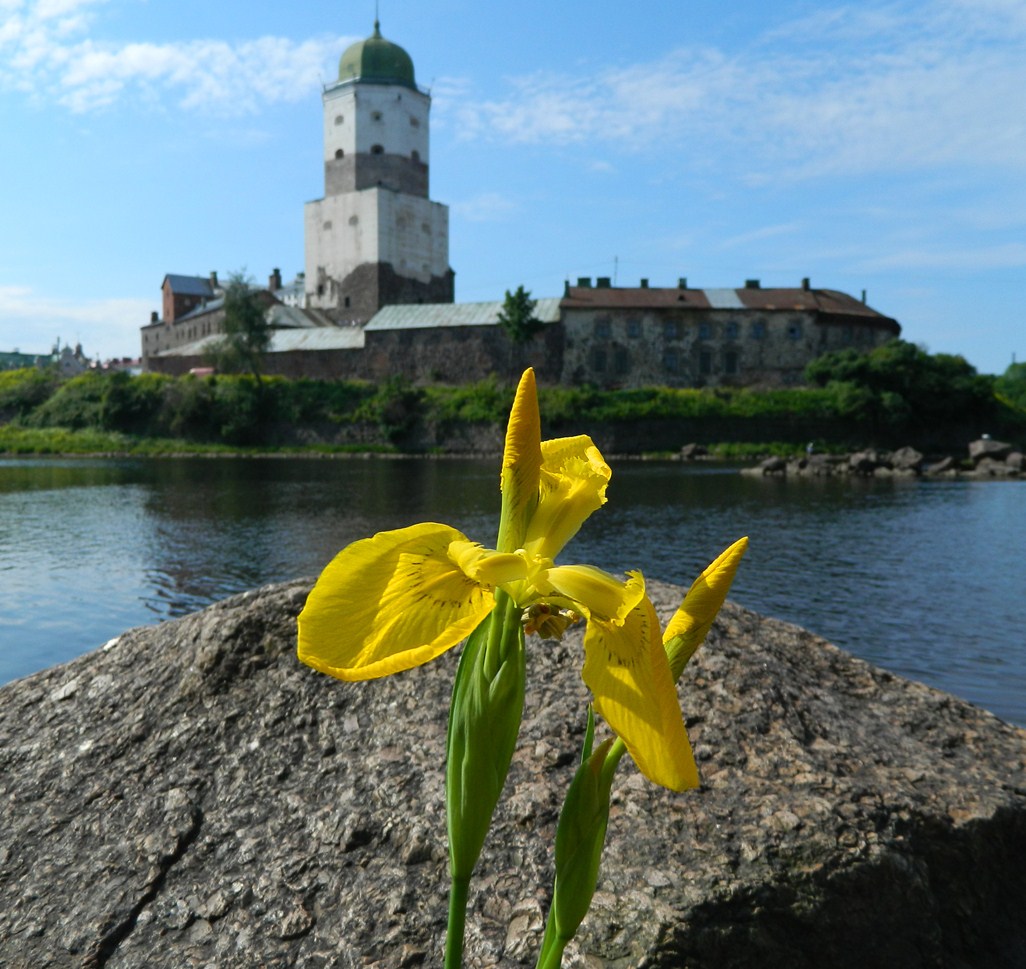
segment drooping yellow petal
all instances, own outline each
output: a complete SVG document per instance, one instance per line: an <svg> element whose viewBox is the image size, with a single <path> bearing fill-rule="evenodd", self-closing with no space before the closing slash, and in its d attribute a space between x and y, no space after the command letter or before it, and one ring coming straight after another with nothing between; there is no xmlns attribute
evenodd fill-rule
<svg viewBox="0 0 1026 969"><path fill-rule="evenodd" d="M523 554L500 552L484 548L479 544L464 540L460 540L449 544L448 555L467 576L483 584L493 587L508 583L522 582L528 575L528 564Z"/></svg>
<svg viewBox="0 0 1026 969"><path fill-rule="evenodd" d="M675 683L687 663L705 638L727 595L738 567L748 545L746 537L737 541L717 557L695 580L682 603L664 631L663 642L669 658L671 673Z"/></svg>
<svg viewBox="0 0 1026 969"><path fill-rule="evenodd" d="M502 502L497 547L500 552L512 552L523 545L528 520L538 500L539 477L542 461L540 434L540 420L534 371L529 368L523 373L516 392L507 427L500 479Z"/></svg>
<svg viewBox="0 0 1026 969"><path fill-rule="evenodd" d="M299 659L317 670L347 681L376 678L426 663L468 636L493 608L494 598L491 588L468 577L447 553L452 542L467 541L460 531L443 524L423 523L357 541L338 554L320 576L299 617Z"/></svg>
<svg viewBox="0 0 1026 969"><path fill-rule="evenodd" d="M698 786L698 773L687 736L667 658L659 636L659 622L650 600L645 596L621 625L590 617L585 635L585 662L581 675L594 696L596 709L623 741L641 772L652 781L675 791Z"/></svg>
<svg viewBox="0 0 1026 969"><path fill-rule="evenodd" d="M645 596L644 580L640 572L630 572L626 583L595 567L586 565L568 565L549 568L544 572L544 581L561 595L583 606L587 615L616 623L622 623Z"/></svg>
<svg viewBox="0 0 1026 969"><path fill-rule="evenodd" d="M540 558L554 558L578 531L585 520L606 501L605 492L612 472L589 437L583 435L541 442L543 460L539 482L539 504L529 521L524 546L531 555Z"/></svg>

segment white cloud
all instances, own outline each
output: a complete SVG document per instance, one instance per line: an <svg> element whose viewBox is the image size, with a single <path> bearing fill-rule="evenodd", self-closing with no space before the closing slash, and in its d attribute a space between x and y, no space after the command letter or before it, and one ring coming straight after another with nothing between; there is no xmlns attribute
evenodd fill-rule
<svg viewBox="0 0 1026 969"><path fill-rule="evenodd" d="M0 346L10 348L16 346L24 353L45 353L59 337L63 343L82 343L84 351L89 355L99 354L103 358L140 355L139 329L148 322L150 312L157 307L152 299L108 298L90 300L57 298L38 295L26 286L0 286Z"/></svg>
<svg viewBox="0 0 1026 969"><path fill-rule="evenodd" d="M1019 0L921 0L917 2L834 7L773 30L741 54L712 49L678 49L652 62L604 69L591 74L538 73L511 79L508 97L465 102L455 110L463 136L526 144L603 143L626 151L665 152L671 147L703 145L703 151L682 153L682 157L718 168L726 157L752 181L915 170L957 164L1021 171L1026 163L1026 121L1021 92L1026 89L1026 61L1021 54L1026 32L1026 6Z"/></svg>
<svg viewBox="0 0 1026 969"><path fill-rule="evenodd" d="M508 215L516 210L517 206L511 199L496 192L485 192L452 204L451 208L454 213L468 221L477 222L489 222L502 221Z"/></svg>
<svg viewBox="0 0 1026 969"><path fill-rule="evenodd" d="M297 101L316 89L339 50L352 38L328 36L301 41L269 36L237 43L206 39L175 43L113 43L95 39L87 34L94 21L93 8L107 0L37 0L19 4L10 0L0 1L11 13L0 26L0 86L54 99L75 113L84 113L103 108L123 99L165 93L177 98L181 108L220 115L253 113L268 103Z"/></svg>
<svg viewBox="0 0 1026 969"><path fill-rule="evenodd" d="M895 270L930 270L934 269L972 271L1026 268L1026 244L1014 242L997 245L976 247L969 249L948 249L942 250L927 248L908 249L890 252L883 256L864 260L859 268L864 271Z"/></svg>
<svg viewBox="0 0 1026 969"><path fill-rule="evenodd" d="M800 234L803 230L803 226L795 222L782 224L764 226L723 240L719 245L719 249L728 249L760 241L769 238L776 238L782 236Z"/></svg>

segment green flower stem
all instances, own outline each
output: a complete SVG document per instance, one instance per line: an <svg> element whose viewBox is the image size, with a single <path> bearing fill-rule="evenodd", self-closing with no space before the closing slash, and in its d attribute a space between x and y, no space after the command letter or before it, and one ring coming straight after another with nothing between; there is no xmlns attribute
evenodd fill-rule
<svg viewBox="0 0 1026 969"><path fill-rule="evenodd" d="M536 969L559 969L566 946L571 938L559 938L557 928L554 907L550 906L547 922L538 960L536 964Z"/></svg>
<svg viewBox="0 0 1026 969"><path fill-rule="evenodd" d="M465 923L469 889L469 878L453 878L451 880L444 966L447 969L461 969L463 947L465 932Z"/></svg>
<svg viewBox="0 0 1026 969"><path fill-rule="evenodd" d="M523 714L525 671L524 635L518 607L506 593L497 591L493 611L469 637L461 655L453 690L447 742L446 795L451 885L445 969L457 969L461 964L469 884L509 769Z"/></svg>

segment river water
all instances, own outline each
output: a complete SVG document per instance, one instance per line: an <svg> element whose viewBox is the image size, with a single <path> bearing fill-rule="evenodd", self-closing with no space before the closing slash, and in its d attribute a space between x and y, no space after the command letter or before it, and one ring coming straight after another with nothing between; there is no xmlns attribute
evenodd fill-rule
<svg viewBox="0 0 1026 969"><path fill-rule="evenodd" d="M800 624L874 663L965 697L1010 721L1026 726L1026 568L1026 481L810 480L753 479L723 465L688 465L677 462L615 462L608 505L595 514L565 552L562 560L588 562L615 572L640 567L647 576L685 584L726 545L746 533L752 541L730 596L744 606ZM0 459L0 684L78 655L130 628L191 612L219 598L269 582L315 575L342 545L380 530L427 520L449 522L484 544L493 543L498 505L496 461L355 459Z"/></svg>

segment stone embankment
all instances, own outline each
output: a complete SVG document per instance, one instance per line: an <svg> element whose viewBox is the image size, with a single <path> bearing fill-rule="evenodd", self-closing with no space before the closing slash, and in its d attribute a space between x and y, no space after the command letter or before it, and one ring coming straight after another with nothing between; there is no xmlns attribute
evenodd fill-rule
<svg viewBox="0 0 1026 969"><path fill-rule="evenodd" d="M815 477L845 475L884 477L918 477L983 479L1019 477L1026 469L1026 459L1022 451L1010 444L985 438L969 443L967 460L958 460L950 455L928 461L922 453L908 446L891 451L870 448L848 454L809 453L802 457L789 459L778 457L767 458L754 467L743 469L742 473L754 476L774 475Z"/></svg>
<svg viewBox="0 0 1026 969"><path fill-rule="evenodd" d="M404 967L441 965L447 891L443 766L448 698L457 656L385 680L344 685L299 665L294 656L295 620L310 583L296 582L236 597L189 617L127 632L94 653L0 689L0 962L6 969L244 967ZM651 785L625 760L615 784L606 855L593 908L566 959L567 967L730 969L938 969L1009 969L1026 965L1026 733L968 704L855 659L806 631L728 604L682 682L681 696L703 778L702 789L675 795ZM529 642L529 690L519 750L471 895L468 966L532 966L549 891L556 814L579 748L585 701L579 632L560 644ZM655 601L665 620L682 590L653 583Z"/></svg>

